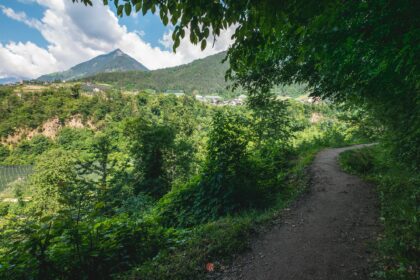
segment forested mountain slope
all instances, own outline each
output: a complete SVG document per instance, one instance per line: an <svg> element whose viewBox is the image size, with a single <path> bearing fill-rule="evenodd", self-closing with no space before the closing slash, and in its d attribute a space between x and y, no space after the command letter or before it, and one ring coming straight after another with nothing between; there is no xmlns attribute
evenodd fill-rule
<svg viewBox="0 0 420 280"><path fill-rule="evenodd" d="M212 94L217 93L219 94L228 92L227 88L228 84L225 80L224 76L228 67L228 63L221 63L227 53L223 52L205 58L196 60L191 63L175 67L145 72L143 71L133 71L121 73L101 73L84 80L95 82L108 83L126 89L131 90L135 89L137 90L152 89L158 92L163 92L167 90L182 90L189 93L195 92L199 94Z"/></svg>

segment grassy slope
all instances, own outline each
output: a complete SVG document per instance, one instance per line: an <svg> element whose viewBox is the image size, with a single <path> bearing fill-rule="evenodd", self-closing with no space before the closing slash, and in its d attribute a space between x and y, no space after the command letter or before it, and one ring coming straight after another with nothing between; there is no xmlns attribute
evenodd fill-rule
<svg viewBox="0 0 420 280"><path fill-rule="evenodd" d="M389 153L387 149L381 146L376 146L359 150L349 151L342 153L339 159L342 167L347 171L361 176L368 180L377 184L381 205L381 221L384 227L384 232L378 243L378 250L381 257L378 264L378 270L375 275L381 279L420 279L420 267L419 263L420 249L420 226L418 220L419 215L420 177L418 173L405 166L393 158Z"/></svg>

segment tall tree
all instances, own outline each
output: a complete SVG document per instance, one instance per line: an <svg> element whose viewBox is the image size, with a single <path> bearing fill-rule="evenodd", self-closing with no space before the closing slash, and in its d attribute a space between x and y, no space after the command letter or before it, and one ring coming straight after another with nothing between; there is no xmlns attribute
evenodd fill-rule
<svg viewBox="0 0 420 280"><path fill-rule="evenodd" d="M168 154L174 147L174 139L176 134L174 129L170 124L164 123L159 123L152 120L142 118L132 121L127 128L129 136L132 141L131 151L135 160L135 193L146 192L157 198L166 193L170 187L170 181L167 172L164 167Z"/></svg>

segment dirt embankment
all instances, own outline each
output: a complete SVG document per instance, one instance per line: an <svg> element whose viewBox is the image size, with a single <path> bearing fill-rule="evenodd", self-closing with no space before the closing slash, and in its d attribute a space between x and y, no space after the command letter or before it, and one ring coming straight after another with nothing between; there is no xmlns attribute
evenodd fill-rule
<svg viewBox="0 0 420 280"><path fill-rule="evenodd" d="M95 129L95 126L92 121L83 122L82 117L78 115L76 115L65 121L63 125L57 117L51 119L43 123L42 125L35 129L31 129L23 128L19 129L13 134L1 139L1 143L6 145L10 144L12 145L16 144L22 140L28 140L32 138L37 135L42 135L49 138L54 139L57 135L60 129L64 127L79 128L86 128Z"/></svg>

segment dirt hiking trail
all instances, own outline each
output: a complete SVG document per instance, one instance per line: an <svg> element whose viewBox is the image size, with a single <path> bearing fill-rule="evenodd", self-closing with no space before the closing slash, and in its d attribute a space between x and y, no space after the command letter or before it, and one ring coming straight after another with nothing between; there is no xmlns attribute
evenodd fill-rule
<svg viewBox="0 0 420 280"><path fill-rule="evenodd" d="M252 245L251 251L237 258L232 266L216 277L216 279L273 280L338 280L369 279L369 271L370 263L374 257L370 249L379 230L377 197L373 186L364 182L359 178L341 171L337 159L338 155L345 150L359 148L366 145L360 145L343 148L322 150L315 158L310 170L312 178L310 191L279 219L278 224L265 233Z"/></svg>

